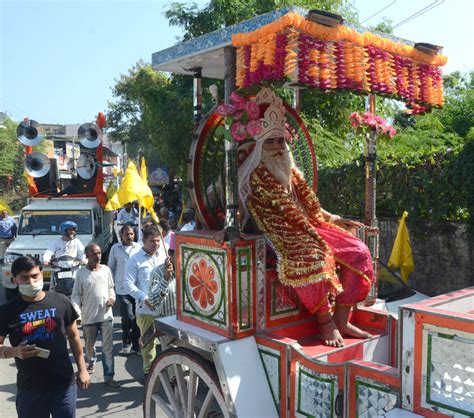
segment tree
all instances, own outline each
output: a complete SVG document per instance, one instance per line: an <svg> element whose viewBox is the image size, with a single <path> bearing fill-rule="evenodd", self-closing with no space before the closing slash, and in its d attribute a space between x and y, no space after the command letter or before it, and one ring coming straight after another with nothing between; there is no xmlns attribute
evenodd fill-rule
<svg viewBox="0 0 474 418"><path fill-rule="evenodd" d="M189 144L193 127L192 122L192 97L189 93L192 87L185 79L177 77L169 78L165 74L154 71L149 65L139 62L129 71L128 75L122 75L113 90L113 94L119 100L110 103L107 118L112 129L112 140L128 144L130 156L136 156L139 151L145 156L149 165L164 163L176 173L182 174L185 160L189 150Z"/></svg>

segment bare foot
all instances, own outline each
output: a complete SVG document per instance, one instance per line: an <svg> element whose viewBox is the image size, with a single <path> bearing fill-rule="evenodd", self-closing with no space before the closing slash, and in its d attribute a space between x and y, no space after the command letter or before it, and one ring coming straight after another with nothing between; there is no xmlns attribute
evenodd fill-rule
<svg viewBox="0 0 474 418"><path fill-rule="evenodd" d="M321 332L321 338L324 344L325 345L331 347L343 347L345 344L340 332L337 327L335 322L331 318L331 320L322 324L319 324L320 334Z"/></svg>
<svg viewBox="0 0 474 418"><path fill-rule="evenodd" d="M360 329L354 325L348 322L347 323L343 325L341 324L337 324L337 328L338 328L342 335L355 338L367 339L372 337L373 336L369 333Z"/></svg>

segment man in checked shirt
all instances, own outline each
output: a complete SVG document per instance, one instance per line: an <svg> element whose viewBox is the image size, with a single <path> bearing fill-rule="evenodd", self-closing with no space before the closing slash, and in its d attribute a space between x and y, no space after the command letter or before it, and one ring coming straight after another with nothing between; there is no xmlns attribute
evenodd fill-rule
<svg viewBox="0 0 474 418"><path fill-rule="evenodd" d="M143 232L143 246L141 250L130 258L126 266L125 281L125 291L134 298L136 303L136 321L142 335L144 335L147 329L152 325L155 318L176 314L176 293L173 266L165 251L159 251L162 243L160 226L154 224L146 227ZM156 356L156 338L141 349L143 361L143 368L145 379ZM151 283L153 283L153 291L150 296Z"/></svg>

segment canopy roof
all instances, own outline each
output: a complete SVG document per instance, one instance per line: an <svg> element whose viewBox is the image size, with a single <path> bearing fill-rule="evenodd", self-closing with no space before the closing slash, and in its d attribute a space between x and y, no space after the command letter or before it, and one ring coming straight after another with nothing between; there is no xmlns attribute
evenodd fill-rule
<svg viewBox="0 0 474 418"><path fill-rule="evenodd" d="M254 32L258 29L276 21L286 15L293 13L303 17L308 16L308 10L298 7L291 6L270 12L236 24L192 39L152 54L152 65L155 70L192 75L192 69L200 67L202 71L202 76L207 78L224 79L224 48L232 45L232 35ZM414 42L378 32L374 32L378 37L409 46L414 46ZM344 26L360 33L368 32L368 29L345 22Z"/></svg>

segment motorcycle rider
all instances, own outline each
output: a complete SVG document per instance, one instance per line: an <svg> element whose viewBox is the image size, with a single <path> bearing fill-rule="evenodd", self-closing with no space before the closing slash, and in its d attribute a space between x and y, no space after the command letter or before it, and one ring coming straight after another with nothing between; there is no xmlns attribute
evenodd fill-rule
<svg viewBox="0 0 474 418"><path fill-rule="evenodd" d="M47 249L43 255L43 264L48 267L52 257L57 258L63 255L67 255L81 260L84 265L87 261L85 255L85 251L84 246L80 240L76 238L77 230L77 224L73 221L63 221L60 226L61 237L56 239L50 243Z"/></svg>

